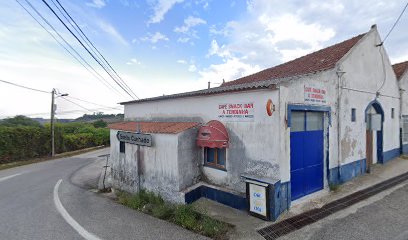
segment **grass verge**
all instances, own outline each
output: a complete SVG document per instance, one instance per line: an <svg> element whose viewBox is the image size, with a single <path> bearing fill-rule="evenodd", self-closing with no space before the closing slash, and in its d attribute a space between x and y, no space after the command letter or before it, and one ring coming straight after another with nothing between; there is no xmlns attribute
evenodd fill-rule
<svg viewBox="0 0 408 240"><path fill-rule="evenodd" d="M20 161L13 162L0 164L0 170L2 170L16 167L30 164L42 162L67 157L69 157L85 153L104 148L106 146L98 146L100 147L95 147L83 149L75 151L58 154L53 157L47 157L31 159Z"/></svg>
<svg viewBox="0 0 408 240"><path fill-rule="evenodd" d="M115 191L118 198L118 202L128 207L167 221L174 223L187 229L192 231L217 240L227 239L226 233L233 227L231 225L214 219L204 214L198 212L190 205L183 205L171 204L164 201L160 196L150 192L143 190L136 194L131 194L120 191Z"/></svg>

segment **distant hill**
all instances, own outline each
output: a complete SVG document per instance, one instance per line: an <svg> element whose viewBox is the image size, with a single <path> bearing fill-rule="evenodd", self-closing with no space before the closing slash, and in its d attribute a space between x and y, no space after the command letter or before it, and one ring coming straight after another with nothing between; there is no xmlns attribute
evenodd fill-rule
<svg viewBox="0 0 408 240"><path fill-rule="evenodd" d="M124 119L124 114L110 114L96 113L94 114L85 114L82 116L75 119L63 119L57 118L56 121L60 123L77 122L79 122L92 123L98 120L102 120L107 123L111 123L123 121ZM50 122L50 119L40 118L30 118L33 120L43 125Z"/></svg>
<svg viewBox="0 0 408 240"><path fill-rule="evenodd" d="M73 121L76 122L93 122L98 120L102 120L108 123L119 122L124 120L124 114L109 114L98 113L90 115L86 114L85 114L81 117L78 118Z"/></svg>

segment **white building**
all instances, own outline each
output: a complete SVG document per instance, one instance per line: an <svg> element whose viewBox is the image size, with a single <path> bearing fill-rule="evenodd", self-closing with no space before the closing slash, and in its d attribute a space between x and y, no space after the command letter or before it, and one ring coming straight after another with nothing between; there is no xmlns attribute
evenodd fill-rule
<svg viewBox="0 0 408 240"><path fill-rule="evenodd" d="M170 201L182 203L189 203L201 197L205 197L239 209L255 208L262 217L275 219L290 206L291 202L326 188L331 184L339 184L367 172L372 164L384 163L400 154L399 133L399 88L391 65L375 26L370 31L345 41L294 60L224 84L219 87L196 91L133 101L123 103L126 122L111 125L111 153L114 187L134 191L140 188L157 192ZM136 141L151 137L151 147L133 145L118 141L117 133L139 131L151 136L143 136ZM270 186L267 190L255 188L249 189L244 181L261 186ZM248 195L257 196L262 201L254 202L246 200Z"/></svg>
<svg viewBox="0 0 408 240"><path fill-rule="evenodd" d="M401 101L400 100L401 118L401 124L400 122L401 130L401 149L403 153L408 153L408 61L404 62L403 62L396 64L393 65L394 71L399 84Z"/></svg>

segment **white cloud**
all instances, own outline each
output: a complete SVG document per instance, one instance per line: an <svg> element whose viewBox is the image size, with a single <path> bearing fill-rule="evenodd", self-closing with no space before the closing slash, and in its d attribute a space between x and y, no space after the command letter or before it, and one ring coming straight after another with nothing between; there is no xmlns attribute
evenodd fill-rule
<svg viewBox="0 0 408 240"><path fill-rule="evenodd" d="M200 76L200 82L207 82L209 81L215 83L221 83L224 79L227 81L236 79L257 72L261 70L260 66L256 65L249 64L244 62L238 58L234 57L226 60L224 63L211 65L207 68L198 72Z"/></svg>
<svg viewBox="0 0 408 240"><path fill-rule="evenodd" d="M152 43L156 43L160 41L167 41L170 39L167 36L159 32L155 32L154 34L148 33L146 37L141 38L142 41L148 41Z"/></svg>
<svg viewBox="0 0 408 240"><path fill-rule="evenodd" d="M195 72L197 69L197 67L193 64L191 64L188 69L189 72Z"/></svg>
<svg viewBox="0 0 408 240"><path fill-rule="evenodd" d="M187 62L185 60L181 59L179 60L178 60L175 62L182 64L186 64Z"/></svg>
<svg viewBox="0 0 408 240"><path fill-rule="evenodd" d="M190 38L188 37L181 37L179 38L178 38L177 42L186 43L190 41Z"/></svg>
<svg viewBox="0 0 408 240"><path fill-rule="evenodd" d="M106 4L104 0L92 0L91 2L87 2L86 5L91 7L98 8L104 8L102 7L106 6Z"/></svg>
<svg viewBox="0 0 408 240"><path fill-rule="evenodd" d="M114 26L111 25L111 24L101 20L101 21L98 22L100 29L104 31L104 32L108 34L114 39L120 43L124 45L129 45L129 44L125 38L116 30Z"/></svg>
<svg viewBox="0 0 408 240"><path fill-rule="evenodd" d="M191 28L198 25L205 24L206 24L206 21L200 18L195 17L191 16L188 16L184 21L184 25L179 27L175 27L174 30L174 32L181 33L187 33L190 29Z"/></svg>
<svg viewBox="0 0 408 240"><path fill-rule="evenodd" d="M164 18L164 16L175 4L183 2L185 0L157 0L155 1L154 2L153 11L154 11L153 15L150 18L148 22L149 23L157 23L161 22Z"/></svg>
<svg viewBox="0 0 408 240"><path fill-rule="evenodd" d="M227 50L225 45L224 45L220 47L217 42L216 40L212 40L210 48L208 52L207 57L215 55L223 58L226 57L231 57L231 55L228 49Z"/></svg>
<svg viewBox="0 0 408 240"><path fill-rule="evenodd" d="M135 58L133 58L129 60L126 64L129 65L139 65L142 63Z"/></svg>

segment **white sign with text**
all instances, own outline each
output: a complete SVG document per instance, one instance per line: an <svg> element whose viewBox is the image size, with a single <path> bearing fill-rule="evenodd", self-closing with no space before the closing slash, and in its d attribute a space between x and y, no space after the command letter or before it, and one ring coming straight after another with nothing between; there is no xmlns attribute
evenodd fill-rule
<svg viewBox="0 0 408 240"><path fill-rule="evenodd" d="M326 91L324 88L313 86L309 86L305 85L304 88L304 99L305 103L324 104L326 104Z"/></svg>
<svg viewBox="0 0 408 240"><path fill-rule="evenodd" d="M218 107L218 116L219 120L228 121L253 121L254 119L254 104L250 102L246 102L248 103L227 103L219 104Z"/></svg>

